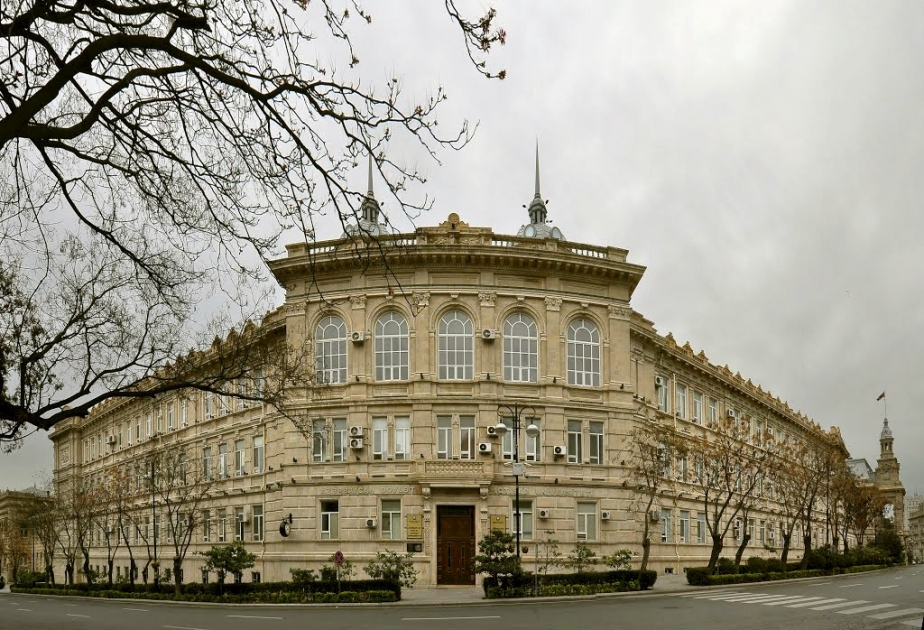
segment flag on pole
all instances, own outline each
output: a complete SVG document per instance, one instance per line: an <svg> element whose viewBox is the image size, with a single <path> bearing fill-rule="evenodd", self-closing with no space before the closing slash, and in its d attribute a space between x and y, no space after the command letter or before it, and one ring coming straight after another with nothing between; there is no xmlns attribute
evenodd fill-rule
<svg viewBox="0 0 924 630"><path fill-rule="evenodd" d="M881 400L886 397L886 393L884 391L877 397L877 401Z"/></svg>

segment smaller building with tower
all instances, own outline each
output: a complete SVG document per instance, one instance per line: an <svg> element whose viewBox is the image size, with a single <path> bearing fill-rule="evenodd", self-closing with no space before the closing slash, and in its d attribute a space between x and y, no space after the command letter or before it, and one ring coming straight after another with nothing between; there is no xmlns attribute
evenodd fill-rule
<svg viewBox="0 0 924 630"><path fill-rule="evenodd" d="M896 532L904 538L907 533L905 514L905 496L906 492L900 478L900 464L893 451L894 438L887 418L883 418L883 426L880 435L880 454L877 460L877 467L874 471L865 458L852 459L847 462L850 469L858 479L866 480L874 484L886 500L885 517L893 521Z"/></svg>

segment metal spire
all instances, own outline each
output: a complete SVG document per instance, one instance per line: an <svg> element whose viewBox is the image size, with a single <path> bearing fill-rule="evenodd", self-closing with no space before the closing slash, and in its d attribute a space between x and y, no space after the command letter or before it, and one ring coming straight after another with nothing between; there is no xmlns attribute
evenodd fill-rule
<svg viewBox="0 0 924 630"><path fill-rule="evenodd" d="M368 197L372 198L374 197L373 182L373 158L371 150L368 155Z"/></svg>
<svg viewBox="0 0 924 630"><path fill-rule="evenodd" d="M372 154L370 150L368 157L368 191L366 197L363 201L361 207L363 220L369 223L374 224L378 222L379 206L374 197L373 180L373 174L374 166Z"/></svg>
<svg viewBox="0 0 924 630"><path fill-rule="evenodd" d="M536 144L535 171L535 194L533 199L529 206L528 211L530 220L530 224L536 225L545 223L547 214L546 204L542 199L540 191L540 170L539 157L538 138Z"/></svg>
<svg viewBox="0 0 924 630"><path fill-rule="evenodd" d="M541 199L540 190L540 170L539 157L538 138L536 141L535 172L535 199Z"/></svg>

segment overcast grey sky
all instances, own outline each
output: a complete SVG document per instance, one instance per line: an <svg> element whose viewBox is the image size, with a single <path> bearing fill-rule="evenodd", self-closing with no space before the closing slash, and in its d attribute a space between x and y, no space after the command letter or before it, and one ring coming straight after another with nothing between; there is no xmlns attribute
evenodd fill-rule
<svg viewBox="0 0 924 630"><path fill-rule="evenodd" d="M924 395L916 385L924 373L924 293L921 289L924 176L924 75L919 68L924 55L924 4L917 2L808 2L501 1L494 3L509 43L490 57L492 67L508 69L506 81L487 81L468 67L460 39L437 1L365 1L374 18L371 26L353 25L362 77L379 82L396 71L409 95L423 95L440 83L450 92L440 125L458 124L464 116L481 123L475 139L462 153L442 153L442 165L421 160L436 207L417 224L436 224L452 211L470 223L513 234L527 217L522 205L532 198L534 142L539 137L543 195L550 200L550 217L569 240L627 248L630 261L648 267L632 306L655 322L657 328L758 383L825 426L838 425L853 456L876 460L884 407L875 399L884 389L907 492L924 492L924 458L914 454L924 445ZM26 487L36 471L51 469L50 442L38 435L13 455L0 455L0 487ZM323 239L340 234L332 224Z"/></svg>

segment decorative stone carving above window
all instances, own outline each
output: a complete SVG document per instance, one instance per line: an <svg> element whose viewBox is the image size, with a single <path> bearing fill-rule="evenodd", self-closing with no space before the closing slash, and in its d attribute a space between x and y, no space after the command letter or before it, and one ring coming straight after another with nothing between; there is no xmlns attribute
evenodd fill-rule
<svg viewBox="0 0 924 630"><path fill-rule="evenodd" d="M631 318L632 310L630 307L621 305L608 305L609 318L613 319L628 320Z"/></svg>
<svg viewBox="0 0 924 630"><path fill-rule="evenodd" d="M481 307L494 307L496 299L496 293L484 292L478 294L479 299Z"/></svg>
<svg viewBox="0 0 924 630"><path fill-rule="evenodd" d="M419 308L424 308L429 306L430 292L413 292L412 295L412 301L415 306Z"/></svg>
<svg viewBox="0 0 924 630"><path fill-rule="evenodd" d="M559 296L546 296L545 301L546 307L548 311L560 311L562 300Z"/></svg>
<svg viewBox="0 0 924 630"><path fill-rule="evenodd" d="M366 296L362 295L355 295L350 297L351 305L353 309L361 309L365 308L366 304Z"/></svg>

